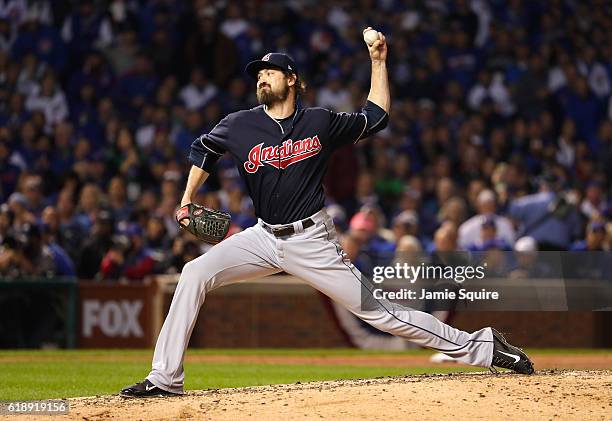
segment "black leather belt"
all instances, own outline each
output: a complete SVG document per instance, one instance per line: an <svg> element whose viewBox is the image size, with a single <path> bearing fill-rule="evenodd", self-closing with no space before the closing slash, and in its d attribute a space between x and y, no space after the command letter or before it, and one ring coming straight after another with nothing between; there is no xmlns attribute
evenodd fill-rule
<svg viewBox="0 0 612 421"><path fill-rule="evenodd" d="M277 237L282 237L291 235L295 234L295 230L293 225L287 225L279 227L273 227L269 226L265 223L261 224L266 230L272 234ZM310 217L301 221L302 223L302 227L305 229L315 225L315 223Z"/></svg>

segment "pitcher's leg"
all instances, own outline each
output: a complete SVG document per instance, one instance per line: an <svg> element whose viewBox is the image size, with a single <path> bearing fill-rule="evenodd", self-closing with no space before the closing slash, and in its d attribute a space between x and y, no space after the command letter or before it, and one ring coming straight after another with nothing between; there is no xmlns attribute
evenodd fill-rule
<svg viewBox="0 0 612 421"><path fill-rule="evenodd" d="M186 264L182 271L171 305L157 340L151 371L147 378L150 382L162 389L175 393L182 393L184 380L183 358L200 309L207 293L214 289L237 281L256 278L279 272L277 266L269 259L258 238L253 238L258 228L254 227L231 237L215 246L207 253Z"/></svg>
<svg viewBox="0 0 612 421"><path fill-rule="evenodd" d="M311 233L310 238L302 237L287 241L285 260L282 267L287 271L303 279L311 285L345 307L357 316L378 329L404 338L419 345L437 350L468 364L486 367L490 367L493 353L493 336L490 327L471 333L465 332L447 325L429 314L398 305L385 300L378 300L373 297L373 286L348 260L335 240L335 233L330 221L318 232Z"/></svg>

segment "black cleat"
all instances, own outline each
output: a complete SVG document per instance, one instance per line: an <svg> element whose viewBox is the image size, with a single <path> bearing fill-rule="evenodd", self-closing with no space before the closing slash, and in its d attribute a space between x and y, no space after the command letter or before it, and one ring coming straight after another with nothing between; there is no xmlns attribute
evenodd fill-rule
<svg viewBox="0 0 612 421"><path fill-rule="evenodd" d="M492 362L492 366L509 369L522 374L533 374L534 372L533 363L523 351L519 348L509 344L501 333L492 328L494 348Z"/></svg>
<svg viewBox="0 0 612 421"><path fill-rule="evenodd" d="M125 388L120 391L120 396L127 398L142 398L159 397L180 396L180 394L169 392L159 388L152 383L147 379L141 382Z"/></svg>

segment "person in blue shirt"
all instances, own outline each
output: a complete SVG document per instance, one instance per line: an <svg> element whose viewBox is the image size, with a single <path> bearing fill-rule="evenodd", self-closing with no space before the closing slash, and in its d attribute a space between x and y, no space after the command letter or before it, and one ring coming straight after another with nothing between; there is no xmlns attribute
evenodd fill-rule
<svg viewBox="0 0 612 421"><path fill-rule="evenodd" d="M54 274L60 276L67 276L71 277L76 276L76 271L74 262L66 250L60 245L58 236L59 232L59 217L56 208L52 206L48 206L43 210L41 218L40 229L44 246L48 248L52 256L55 265Z"/></svg>
<svg viewBox="0 0 612 421"><path fill-rule="evenodd" d="M361 211L354 215L350 222L350 231L355 238L361 245L361 254L365 254L364 258L368 258L376 265L385 265L390 263L394 256L395 248L395 244L378 235L377 230L377 224L373 212L367 211Z"/></svg>
<svg viewBox="0 0 612 421"><path fill-rule="evenodd" d="M470 251L481 252L495 249L498 250L508 251L512 250L512 246L505 241L504 239L497 236L497 230L495 220L495 216L488 216L483 220L481 227L481 242L471 244L466 248Z"/></svg>
<svg viewBox="0 0 612 421"><path fill-rule="evenodd" d="M519 198L510 203L509 214L519 225L519 236L530 236L536 240L539 250L567 250L572 242L580 233L580 221L578 212L575 206L568 202L561 192L559 179L552 174L545 174L540 181L540 192Z"/></svg>
<svg viewBox="0 0 612 421"><path fill-rule="evenodd" d="M20 27L18 36L12 46L12 55L15 60L19 60L28 52L34 53L39 58L50 65L56 72L60 72L64 69L66 62L66 46L62 39L58 30L52 26L42 24L35 19L30 18Z"/></svg>

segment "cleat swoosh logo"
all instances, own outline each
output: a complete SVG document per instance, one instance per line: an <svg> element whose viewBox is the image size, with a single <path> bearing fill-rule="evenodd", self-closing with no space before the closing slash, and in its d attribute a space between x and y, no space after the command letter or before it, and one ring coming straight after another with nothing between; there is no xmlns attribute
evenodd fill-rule
<svg viewBox="0 0 612 421"><path fill-rule="evenodd" d="M497 351L500 353L510 357L513 358L515 363L518 363L520 360L520 356L508 353L501 351Z"/></svg>
<svg viewBox="0 0 612 421"><path fill-rule="evenodd" d="M153 385L149 386L150 385L146 385L146 388L145 386L146 391L149 391L155 388L157 386Z"/></svg>

